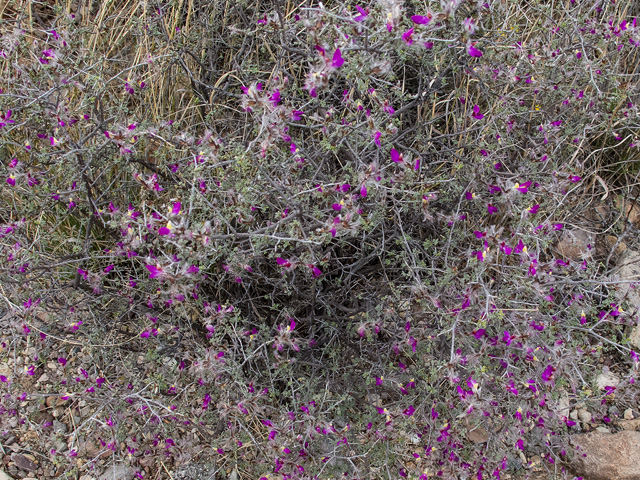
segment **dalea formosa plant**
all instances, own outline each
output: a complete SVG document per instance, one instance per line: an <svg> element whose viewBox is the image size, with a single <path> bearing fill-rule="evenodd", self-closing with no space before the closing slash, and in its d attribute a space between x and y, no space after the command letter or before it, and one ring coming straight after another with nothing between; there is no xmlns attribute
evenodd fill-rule
<svg viewBox="0 0 640 480"><path fill-rule="evenodd" d="M443 1L301 2L193 2L106 3L101 6L57 5L39 15L11 0L0 22L0 235L2 308L0 433L16 435L28 427L42 433L35 445L60 475L92 472L111 462L130 464L138 478L168 478L171 470L196 461L211 462L219 473L254 479L389 478L502 478L527 472L535 455L549 474L573 479L563 465L574 454L567 437L583 428L569 417L568 402L589 404L593 426L610 424L621 407L637 408L638 357L625 337L638 318L633 305L617 299L607 257L599 257L594 244L581 260L560 257L551 247L565 231L579 225L584 206L616 189L628 193L637 182L640 28L636 1L570 0L566 2ZM45 398L53 397L79 422L62 434L35 417ZM597 365L605 358L620 380L600 391L594 383Z"/></svg>

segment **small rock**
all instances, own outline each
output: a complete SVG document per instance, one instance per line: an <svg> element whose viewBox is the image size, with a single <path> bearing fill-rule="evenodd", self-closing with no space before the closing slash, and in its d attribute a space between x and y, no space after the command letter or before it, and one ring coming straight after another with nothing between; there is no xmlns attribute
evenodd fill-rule
<svg viewBox="0 0 640 480"><path fill-rule="evenodd" d="M631 408L629 408L624 411L623 418L626 420L630 420L634 419L634 416Z"/></svg>
<svg viewBox="0 0 640 480"><path fill-rule="evenodd" d="M473 443L486 443L489 438L488 431L480 426L477 426L469 430L468 429L466 436L469 441Z"/></svg>
<svg viewBox="0 0 640 480"><path fill-rule="evenodd" d="M640 286L635 286L629 283L623 283L628 281L640 282L640 252L631 250L627 250L621 257L618 263L617 275L621 281L618 293L620 300L626 297L629 304L628 309L634 310L640 308ZM629 335L629 343L640 350L640 326L636 326L631 331Z"/></svg>
<svg viewBox="0 0 640 480"><path fill-rule="evenodd" d="M123 465L113 465L106 470L99 478L98 480L132 480L135 475L135 470L129 466Z"/></svg>
<svg viewBox="0 0 640 480"><path fill-rule="evenodd" d="M11 456L12 460L18 468L23 470L30 471L34 471L38 469L38 465L34 462L25 456L14 452Z"/></svg>
<svg viewBox="0 0 640 480"><path fill-rule="evenodd" d="M592 419L592 414L585 409L581 409L577 412L579 420L584 423L589 423Z"/></svg>
<svg viewBox="0 0 640 480"><path fill-rule="evenodd" d="M640 227L640 205L636 202L631 201L618 196L616 199L616 206L620 209L622 209L622 212L625 218L636 227Z"/></svg>
<svg viewBox="0 0 640 480"><path fill-rule="evenodd" d="M4 471L0 470L0 480L12 480Z"/></svg>
<svg viewBox="0 0 640 480"><path fill-rule="evenodd" d="M570 418L573 420L578 420L578 411L574 409L570 414Z"/></svg>
<svg viewBox="0 0 640 480"><path fill-rule="evenodd" d="M53 420L53 426L54 432L59 433L66 433L68 429L67 425L64 423L57 420Z"/></svg>
<svg viewBox="0 0 640 480"><path fill-rule="evenodd" d="M570 413L570 402L568 392L564 391L559 398L557 404L556 410L558 414L564 417L568 416Z"/></svg>
<svg viewBox="0 0 640 480"><path fill-rule="evenodd" d="M50 427L53 425L54 417L50 414L46 412L40 412L34 416L34 421L39 425L44 428Z"/></svg>
<svg viewBox="0 0 640 480"><path fill-rule="evenodd" d="M639 419L625 420L618 422L620 426L623 430L632 431L640 431L640 417Z"/></svg>
<svg viewBox="0 0 640 480"><path fill-rule="evenodd" d="M640 463L638 459L640 455L640 432L623 431L615 434L608 434L596 432L574 435L570 442L580 447L571 462L572 471L591 480L636 480L640 478Z"/></svg>
<svg viewBox="0 0 640 480"><path fill-rule="evenodd" d="M595 432L606 434L612 433L608 427L602 426L600 426L595 428Z"/></svg>
<svg viewBox="0 0 640 480"><path fill-rule="evenodd" d="M609 371L608 367L604 366L602 372L596 379L596 384L599 390L605 390L605 387L610 386L616 387L620 381L618 377Z"/></svg>
<svg viewBox="0 0 640 480"><path fill-rule="evenodd" d="M61 439L60 440L56 440L54 443L54 447L56 451L60 453L65 452L68 450L68 446L66 441L65 441Z"/></svg>
<svg viewBox="0 0 640 480"><path fill-rule="evenodd" d="M565 232L556 246L556 251L563 257L576 261L580 261L591 256L591 252L590 247L594 246L595 240L594 236L589 233L582 230L567 230Z"/></svg>
<svg viewBox="0 0 640 480"><path fill-rule="evenodd" d="M615 405L611 405L608 409L609 416L616 418L618 418L621 416L620 411Z"/></svg>
<svg viewBox="0 0 640 480"><path fill-rule="evenodd" d="M489 437L488 431L483 427L479 425L477 419L475 421L467 417L464 419L463 424L467 430L466 436L469 441L473 443L485 443L488 441Z"/></svg>
<svg viewBox="0 0 640 480"><path fill-rule="evenodd" d="M626 251L628 247L623 241L618 241L618 237L611 235L606 235L605 240L606 244L609 251L615 246L615 254L620 255Z"/></svg>
<svg viewBox="0 0 640 480"><path fill-rule="evenodd" d="M153 466L156 462L156 461L155 457L151 456L143 456L139 461L141 466L145 467L149 467Z"/></svg>
<svg viewBox="0 0 640 480"><path fill-rule="evenodd" d="M79 447L79 453L84 454L93 460L94 457L101 458L108 457L111 452L107 449L103 449L97 444L89 440L83 443ZM101 450L104 450L101 454Z"/></svg>

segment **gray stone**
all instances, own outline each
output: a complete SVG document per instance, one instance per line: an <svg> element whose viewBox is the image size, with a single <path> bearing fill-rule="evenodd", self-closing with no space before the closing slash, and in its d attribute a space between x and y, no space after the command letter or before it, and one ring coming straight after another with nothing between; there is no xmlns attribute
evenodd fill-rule
<svg viewBox="0 0 640 480"><path fill-rule="evenodd" d="M626 297L628 303L625 308L631 313L636 310L640 310L640 252L632 250L627 250L621 257L618 263L617 276L621 282L638 282L638 287L628 283L621 283L619 291L619 299ZM637 349L640 349L640 326L635 326L631 331L629 337L630 344Z"/></svg>
<svg viewBox="0 0 640 480"><path fill-rule="evenodd" d="M582 423L589 423L592 419L592 414L585 409L582 409L578 410L578 417Z"/></svg>
<svg viewBox="0 0 640 480"><path fill-rule="evenodd" d="M38 465L33 461L25 456L25 455L14 453L10 456L12 460L19 469L29 471L29 472L34 471L38 469Z"/></svg>
<svg viewBox="0 0 640 480"><path fill-rule="evenodd" d="M609 368L605 366L603 369L602 373L597 376L596 380L596 384L599 390L605 390L605 387L610 386L616 387L621 380L614 374L610 372Z"/></svg>
<svg viewBox="0 0 640 480"><path fill-rule="evenodd" d="M135 470L131 467L124 465L113 465L106 470L97 480L132 480L135 475Z"/></svg>
<svg viewBox="0 0 640 480"><path fill-rule="evenodd" d="M54 419L53 424L53 428L55 433L66 433L68 429L67 425L64 423Z"/></svg>
<svg viewBox="0 0 640 480"><path fill-rule="evenodd" d="M173 472L172 477L178 480L216 480L215 468L199 464L192 464L190 465L186 465L179 468Z"/></svg>
<svg viewBox="0 0 640 480"><path fill-rule="evenodd" d="M579 447L570 463L572 471L588 480L640 480L640 432L630 431L625 431L613 434L595 432L575 435L571 438L571 443Z"/></svg>
<svg viewBox="0 0 640 480"><path fill-rule="evenodd" d="M561 256L576 261L581 261L590 258L592 254L592 250L595 245L595 237L591 234L582 230L574 230L566 230L555 248L556 252Z"/></svg>

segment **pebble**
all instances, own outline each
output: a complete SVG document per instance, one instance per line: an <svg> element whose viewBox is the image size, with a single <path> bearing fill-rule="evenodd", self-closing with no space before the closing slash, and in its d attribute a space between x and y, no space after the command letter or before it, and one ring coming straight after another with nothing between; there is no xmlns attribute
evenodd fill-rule
<svg viewBox="0 0 640 480"><path fill-rule="evenodd" d="M66 433L68 429L67 425L64 423L57 420L53 420L53 426L54 432L59 433Z"/></svg>
<svg viewBox="0 0 640 480"><path fill-rule="evenodd" d="M631 408L629 408L624 411L623 418L626 420L630 420L634 419L634 416Z"/></svg>
<svg viewBox="0 0 640 480"><path fill-rule="evenodd" d="M585 409L581 409L579 410L578 411L578 417L582 423L589 423L592 419L592 414L586 410Z"/></svg>

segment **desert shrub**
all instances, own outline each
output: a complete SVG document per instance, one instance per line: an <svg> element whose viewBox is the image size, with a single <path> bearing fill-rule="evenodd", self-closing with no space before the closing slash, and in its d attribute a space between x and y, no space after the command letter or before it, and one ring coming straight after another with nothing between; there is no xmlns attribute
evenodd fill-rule
<svg viewBox="0 0 640 480"><path fill-rule="evenodd" d="M622 189L637 181L637 56L640 37L632 2L401 2L386 0L367 4L305 2L299 5L276 2L152 2L48 7L56 13L37 20L14 4L3 19L0 83L2 186L0 283L5 304L2 351L11 371L2 377L5 394L1 422L7 432L32 424L38 403L53 395L79 415L82 423L60 441L41 444L61 473L91 470L104 452L135 467L139 478L156 478L196 458L212 460L220 471L251 478L329 478L489 478L520 471L537 454L551 471L564 475L563 460L572 453L566 437L580 428L562 407L564 394L599 409L594 421L608 423L610 404L637 405L637 357L624 338L636 314L618 305L606 262L595 254L578 261L559 257L551 247L565 230L579 226L576 214L601 188ZM610 357L623 381L600 392L593 383L596 364ZM90 456L83 453L92 441L99 447Z"/></svg>

